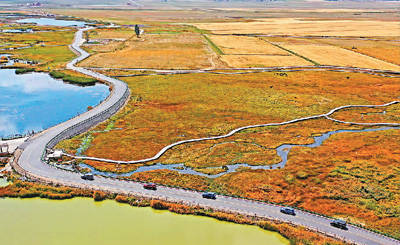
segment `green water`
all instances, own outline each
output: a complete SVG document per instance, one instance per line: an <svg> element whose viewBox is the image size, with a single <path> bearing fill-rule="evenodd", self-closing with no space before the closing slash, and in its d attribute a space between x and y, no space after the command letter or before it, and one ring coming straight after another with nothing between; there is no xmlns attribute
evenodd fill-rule
<svg viewBox="0 0 400 245"><path fill-rule="evenodd" d="M289 244L289 242L277 233L265 231L255 226L233 224L228 222L222 222L211 218L176 214L165 211L160 211L149 208L137 208L111 201L105 201L97 203L90 199L79 198L65 201L55 201L43 199L7 199L0 199L1 224L0 229L0 244L14 245L60 245L103 244L112 245L123 244L154 245L158 244L167 245L198 245L202 244L211 245L238 244L242 245L253 244L266 244L270 245L281 244Z"/></svg>

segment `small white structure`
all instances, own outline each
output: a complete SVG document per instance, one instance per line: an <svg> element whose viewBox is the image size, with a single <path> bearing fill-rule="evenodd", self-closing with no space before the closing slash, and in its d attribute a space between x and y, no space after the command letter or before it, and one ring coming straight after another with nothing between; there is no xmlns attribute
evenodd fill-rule
<svg viewBox="0 0 400 245"><path fill-rule="evenodd" d="M54 152L47 155L47 158L50 160L57 160L61 158L63 154L62 150L55 150Z"/></svg>
<svg viewBox="0 0 400 245"><path fill-rule="evenodd" d="M4 144L0 144L0 155L4 155L9 153L9 145L6 143L2 143Z"/></svg>

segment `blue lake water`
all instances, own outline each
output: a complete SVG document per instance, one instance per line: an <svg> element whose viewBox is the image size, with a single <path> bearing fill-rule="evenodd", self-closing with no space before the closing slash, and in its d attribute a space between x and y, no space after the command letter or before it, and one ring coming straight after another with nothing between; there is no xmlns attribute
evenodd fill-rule
<svg viewBox="0 0 400 245"><path fill-rule="evenodd" d="M63 20L59 20L51 18L25 18L27 19L22 19L15 21L18 23L34 23L38 25L42 25L59 26L64 26L62 27L69 26L77 26L82 27L87 23L85 22L79 21Z"/></svg>
<svg viewBox="0 0 400 245"><path fill-rule="evenodd" d="M47 73L32 73L16 75L14 69L0 69L0 137L5 137L17 134L23 134L33 131L39 131L58 124L86 111L88 106L95 106L105 99L109 93L108 87L102 84L98 84L88 87L82 87L65 83L60 80L53 79Z"/></svg>

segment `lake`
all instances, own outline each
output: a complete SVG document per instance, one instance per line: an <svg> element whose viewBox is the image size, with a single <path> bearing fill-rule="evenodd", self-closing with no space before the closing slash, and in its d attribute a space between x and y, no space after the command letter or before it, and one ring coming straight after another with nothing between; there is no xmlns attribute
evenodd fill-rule
<svg viewBox="0 0 400 245"><path fill-rule="evenodd" d="M80 21L64 20L59 20L51 18L25 18L27 19L22 19L15 21L18 23L33 23L39 25L61 26L63 27L70 26L75 26L82 27L88 23Z"/></svg>
<svg viewBox="0 0 400 245"><path fill-rule="evenodd" d="M101 202L95 202L91 199L79 198L61 201L34 198L34 199L7 199L0 199L0 211L2 215L2 225L0 231L0 244L17 245L23 244L30 245L38 244L43 245L68 245L72 244L79 245L95 244L100 245L118 244L169 245L215 245L222 245L267 244L272 245L289 244L288 240L275 232L266 231L256 226L242 225L219 221L212 218L188 215L180 215L165 211L155 210L149 207L145 208L132 207L126 204L122 204L109 200Z"/></svg>
<svg viewBox="0 0 400 245"><path fill-rule="evenodd" d="M93 86L83 87L65 83L63 81L54 79L45 73L38 73L34 72L20 75L16 75L14 69L0 69L0 137L4 137L19 134L25 134L33 130L36 132L58 124L86 111L88 106L95 106L105 99L109 94L108 86L101 84L97 84Z"/></svg>

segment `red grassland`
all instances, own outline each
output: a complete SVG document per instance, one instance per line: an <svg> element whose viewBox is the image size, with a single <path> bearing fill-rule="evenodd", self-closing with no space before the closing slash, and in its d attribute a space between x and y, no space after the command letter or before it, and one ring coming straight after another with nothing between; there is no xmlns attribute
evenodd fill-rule
<svg viewBox="0 0 400 245"><path fill-rule="evenodd" d="M269 73L242 75L216 75L204 74L126 78L133 96L131 101L115 118L99 126L94 130L104 130L112 123L114 129L92 134L94 138L85 155L122 160L134 160L153 156L164 146L179 140L223 134L237 127L253 124L279 122L301 117L325 113L334 108L348 104L381 104L396 100L400 91L399 79L359 74L308 71L288 73L288 78ZM167 170L152 171L133 174L130 179L216 192L292 205L328 215L340 217L400 237L399 185L400 167L399 149L400 135L397 129L377 132L345 133L334 135L318 148L293 147L285 168L276 170L252 170L245 168L215 179L178 173ZM217 166L241 162L257 165L267 165L279 161L273 149L284 143L306 144L311 143L316 135L338 129L361 129L322 119L307 121L280 127L272 127L248 130L227 139L180 146L170 151L159 160L164 163L182 162L194 168ZM334 113L335 118L352 121L360 121L360 113L364 113L364 121L375 122L398 122L398 104L385 108L386 115L375 114L376 109L353 109ZM59 145L71 150L78 146L82 135ZM117 171L116 165L91 162L91 166L109 171ZM241 160L235 160L239 151ZM127 167L119 171L129 171ZM259 150L254 144L262 146Z"/></svg>
<svg viewBox="0 0 400 245"><path fill-rule="evenodd" d="M243 75L227 75L195 74L141 77L125 78L131 90L132 98L124 109L117 115L115 120L110 120L97 127L96 131L105 129L112 122L115 129L104 132L93 132L94 138L88 150L84 152L85 155L118 160L136 160L151 157L165 146L180 140L224 134L237 127L261 123L280 122L296 118L324 113L336 107L347 104L381 104L394 100L400 92L399 78L386 78L361 74L356 74L308 71L287 73L289 77L283 77L270 73L266 73ZM72 151L78 147L79 137L61 143L60 147Z"/></svg>

